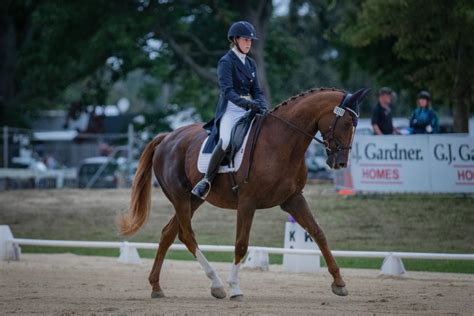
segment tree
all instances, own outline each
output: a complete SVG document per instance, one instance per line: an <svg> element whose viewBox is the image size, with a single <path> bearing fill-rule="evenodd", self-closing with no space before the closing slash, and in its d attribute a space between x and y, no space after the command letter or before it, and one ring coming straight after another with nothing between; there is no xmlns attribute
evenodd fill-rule
<svg viewBox="0 0 474 316"><path fill-rule="evenodd" d="M227 29L235 19L247 19L255 23L262 39L256 47L254 57L258 60L262 59L265 37L264 26L271 13L271 0L234 2L212 0L197 2L175 0L161 1L99 0L95 1L27 0L10 1L2 2L0 16L0 123L19 124L25 115L39 109L55 107L65 102L64 90L79 89L80 93L68 93L68 95L80 95L83 104L103 104L111 87L115 81L126 77L127 73L139 68L159 79L154 85L165 85L172 92L167 101L183 106L192 105L202 112L205 119L212 115L218 95L215 69L219 58L228 50ZM266 78L264 64L260 62L258 71L265 87ZM150 48L150 40L161 43L160 47ZM162 91L159 86L147 90Z"/></svg>
<svg viewBox="0 0 474 316"><path fill-rule="evenodd" d="M258 1L203 1L194 4L169 2L165 4L151 3L144 9L155 13L156 19L153 30L154 38L164 41L169 47L177 58L174 62L184 64L196 75L203 80L216 86L217 82L215 70L218 59L227 51L227 31L233 21L246 20L252 23L256 28L259 40L255 42L251 54L257 62L257 70L260 81L265 94L270 98L270 91L265 70L264 53L267 29L267 24L272 12L272 0L260 0Z"/></svg>
<svg viewBox="0 0 474 316"><path fill-rule="evenodd" d="M0 72L9 74L0 83L0 87L9 87L0 91L3 100L1 123L20 124L25 115L43 107L53 107L61 101L62 92L71 84L83 80L87 81L85 95L93 98L89 101L101 104L105 101L107 86L103 86L104 73L112 73L111 81L139 65L147 62L145 54L137 54L140 50L140 38L144 36L142 29L149 20L145 17L141 17L133 2L125 0L111 2L102 0L91 2L50 0L46 1L10 1L5 4L0 19L8 27L1 30L0 44L6 48L4 56L0 57ZM123 65L119 69L115 69L106 61L111 57L121 61Z"/></svg>
<svg viewBox="0 0 474 316"><path fill-rule="evenodd" d="M351 46L359 49L359 59L366 58L364 64L380 77L384 77L394 83L396 80L412 85L413 89L429 88L437 101L446 102L453 105L454 132L468 132L468 120L473 94L474 58L474 40L474 2L467 0L455 0L451 1L435 0L395 1L363 0L360 6L360 11L347 18L341 25L340 29L343 33L343 41Z"/></svg>

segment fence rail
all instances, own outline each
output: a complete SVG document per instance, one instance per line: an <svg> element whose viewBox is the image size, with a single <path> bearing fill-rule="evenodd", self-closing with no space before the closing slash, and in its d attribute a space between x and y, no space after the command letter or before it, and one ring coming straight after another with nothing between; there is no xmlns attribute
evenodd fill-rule
<svg viewBox="0 0 474 316"><path fill-rule="evenodd" d="M89 241L53 240L26 239L22 238L14 238L8 226L4 225L0 227L0 260L18 260L20 255L19 245L58 247L104 248L109 248L120 249L120 254L119 261L125 263L138 263L140 260L137 249L146 249L157 250L158 243L131 242ZM406 272L401 259L456 260L474 260L474 254L431 253L400 252L378 251L343 251L335 250L331 253L336 257L363 258L385 258L381 270L381 275L390 275L403 276ZM260 261L268 264L268 254L295 255L321 256L321 251L317 250L298 249L267 247L250 246L249 249L249 256L258 258L267 257L266 259ZM199 247L202 251L217 252L234 252L234 246L220 245L200 245ZM183 244L172 244L169 250L188 250ZM260 267L265 271L266 267Z"/></svg>
<svg viewBox="0 0 474 316"><path fill-rule="evenodd" d="M109 248L118 249L126 245L131 248L153 250L157 250L159 243L129 242L83 241L57 240L47 240L29 239L15 238L6 241L9 243L16 245L41 246L58 247L73 247L96 248ZM401 252L379 251L346 251L334 250L330 252L336 257L365 258L384 258L390 255L398 258L411 259L448 260L474 260L474 254L429 253ZM294 249L270 247L250 246L248 251L263 251L269 254L276 254L315 255L321 256L321 250ZM224 245L198 245L202 251L217 252L234 252L234 246ZM181 244L172 244L169 250L187 250L186 246Z"/></svg>

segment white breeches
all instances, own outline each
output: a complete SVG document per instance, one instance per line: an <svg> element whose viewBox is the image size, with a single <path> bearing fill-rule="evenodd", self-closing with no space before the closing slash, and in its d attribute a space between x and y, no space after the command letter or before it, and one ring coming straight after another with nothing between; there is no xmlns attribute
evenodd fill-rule
<svg viewBox="0 0 474 316"><path fill-rule="evenodd" d="M228 101L227 107L225 112L222 117L220 123L219 132L220 138L222 141L222 149L225 150L227 149L230 143L231 133L232 129L235 124L247 111L244 109L236 105L230 101Z"/></svg>

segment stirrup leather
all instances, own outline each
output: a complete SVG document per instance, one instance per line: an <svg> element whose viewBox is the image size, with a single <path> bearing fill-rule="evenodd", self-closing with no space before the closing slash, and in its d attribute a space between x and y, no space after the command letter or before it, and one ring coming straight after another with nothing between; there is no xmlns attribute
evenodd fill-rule
<svg viewBox="0 0 474 316"><path fill-rule="evenodd" d="M203 200L205 200L210 192L211 188L211 182L206 178L204 178L198 182L191 192L194 195L199 198ZM206 185L206 189L205 192L200 192L200 190L203 185Z"/></svg>

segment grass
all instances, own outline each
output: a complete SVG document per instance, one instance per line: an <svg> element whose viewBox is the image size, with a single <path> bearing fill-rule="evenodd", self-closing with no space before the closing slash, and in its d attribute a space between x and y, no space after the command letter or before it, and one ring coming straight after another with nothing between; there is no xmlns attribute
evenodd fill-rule
<svg viewBox="0 0 474 316"><path fill-rule="evenodd" d="M474 253L474 236L472 229L474 222L474 198L468 195L439 195L417 194L369 195L346 197L339 197L329 185L307 185L304 193L333 250L396 251L463 253ZM115 229L115 216L127 209L129 190L23 190L0 192L0 224L10 225L15 237L24 238L121 241ZM210 244L233 245L235 234L235 211L218 209L206 203L197 211L192 223L199 244ZM278 207L256 212L251 234L251 246L283 247L284 226L287 216ZM174 211L160 190L153 190L152 209L149 221L131 241L158 242L161 229L170 219ZM411 260L403 260L407 271L430 271L474 273L473 261ZM118 256L118 250L100 249L30 247L24 246L22 252L70 252L85 255L99 255ZM382 259L360 259L336 258L341 267L380 268ZM210 261L231 261L233 255L226 253L208 253ZM168 258L188 260L193 258L187 252L173 251L168 254ZM283 256L271 255L271 263L281 263ZM154 258L154 251L140 251L141 256Z"/></svg>

